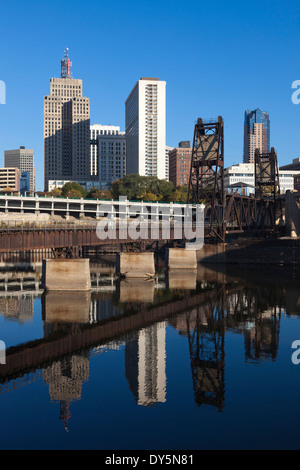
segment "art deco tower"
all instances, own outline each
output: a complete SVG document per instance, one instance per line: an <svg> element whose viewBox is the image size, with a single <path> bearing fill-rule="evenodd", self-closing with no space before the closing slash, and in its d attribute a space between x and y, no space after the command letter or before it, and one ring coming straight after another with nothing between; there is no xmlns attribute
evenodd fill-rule
<svg viewBox="0 0 300 470"><path fill-rule="evenodd" d="M82 80L78 79L73 79L70 71L72 64L69 59L69 52L66 48L64 59L61 62L61 78L50 78L50 95L44 97L44 179L45 191L48 191L48 184L50 180L78 181L82 182L90 180L90 103L89 99L82 96Z"/></svg>

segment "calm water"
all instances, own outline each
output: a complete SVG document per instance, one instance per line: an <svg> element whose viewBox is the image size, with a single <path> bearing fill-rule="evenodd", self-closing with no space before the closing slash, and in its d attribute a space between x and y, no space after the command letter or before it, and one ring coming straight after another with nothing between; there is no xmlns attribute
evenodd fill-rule
<svg viewBox="0 0 300 470"><path fill-rule="evenodd" d="M0 383L1 449L103 449L108 450L157 449L300 449L298 430L300 419L300 366L292 363L292 342L300 339L300 279L294 272L244 273L237 268L223 273L200 267L197 273L173 273L160 275L152 282L141 281L115 282L107 272L98 277L98 287L94 281L91 295L44 295L38 288L38 274L27 274L21 291L19 273L6 273L0 284L0 339L5 342L7 350L7 365L0 365Z"/></svg>

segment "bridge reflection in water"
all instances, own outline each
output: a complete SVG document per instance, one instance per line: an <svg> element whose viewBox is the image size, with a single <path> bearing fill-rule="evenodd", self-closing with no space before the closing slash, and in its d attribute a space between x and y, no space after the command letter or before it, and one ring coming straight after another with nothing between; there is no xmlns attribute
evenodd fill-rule
<svg viewBox="0 0 300 470"><path fill-rule="evenodd" d="M188 348L194 399L197 405L210 405L222 412L226 399L225 376L226 359L225 352L226 332L233 332L244 336L245 361L250 362L276 360L279 344L281 314L300 316L300 304L299 285L296 280L276 281L271 282L247 275L238 277L230 272L218 272L201 267L197 271L184 274L169 272L149 281L141 280L117 281L111 291L100 288L88 294L79 293L43 294L41 298L42 306L43 337L7 348L6 365L0 367L0 393L10 392L20 386L41 379L49 386L50 399L60 403L60 417L67 430L71 403L82 398L82 385L89 380L91 358L111 350L124 350L125 374L130 389L138 405L149 406L167 401L167 355L168 327L177 330L180 335L186 338ZM9 297L6 292L0 294L0 314L8 320L22 322L30 320L34 313L34 302L37 294L16 291L10 290ZM112 287L110 280L106 285Z"/></svg>

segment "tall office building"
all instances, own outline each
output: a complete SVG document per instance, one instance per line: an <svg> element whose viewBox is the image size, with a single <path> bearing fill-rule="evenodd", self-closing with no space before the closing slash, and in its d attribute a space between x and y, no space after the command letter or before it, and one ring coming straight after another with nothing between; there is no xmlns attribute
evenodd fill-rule
<svg viewBox="0 0 300 470"><path fill-rule="evenodd" d="M254 163L255 149L258 148L262 152L270 152L270 124L269 113L262 111L258 108L252 111L250 110L245 110L244 129L244 157L243 159L244 163Z"/></svg>
<svg viewBox="0 0 300 470"><path fill-rule="evenodd" d="M82 80L72 78L70 71L72 64L69 59L67 48L64 59L61 62L61 78L50 78L50 95L44 97L44 169L45 191L48 191L48 184L49 180L81 181L90 181L90 103L89 98L83 97Z"/></svg>
<svg viewBox="0 0 300 470"><path fill-rule="evenodd" d="M90 125L91 151L91 176L100 176L101 181L101 176L98 169L104 166L104 156L106 148L105 142L107 145L107 149L112 146L108 144L111 137L111 143L114 148L115 152L112 153L112 149L110 148L110 155L115 155L117 156L122 155L124 158L124 165L125 163L125 132L120 131L120 127L118 126L96 124ZM122 175L116 172L118 178L124 176L126 168L122 169ZM100 143L103 136L103 144ZM100 141L98 141L98 137L100 137ZM117 148L121 146L121 149Z"/></svg>
<svg viewBox="0 0 300 470"><path fill-rule="evenodd" d="M120 132L114 135L98 135L98 179L100 183L100 188L109 188L111 184L118 179L122 179L126 173L126 143L125 132Z"/></svg>
<svg viewBox="0 0 300 470"><path fill-rule="evenodd" d="M21 176L25 172L30 172L30 185L27 191L35 192L36 188L36 172L34 164L34 151L31 149L26 149L23 145L18 149L14 150L10 150L4 151L4 164L6 168L18 168Z"/></svg>
<svg viewBox="0 0 300 470"><path fill-rule="evenodd" d="M146 176L156 176L160 179L166 179L166 81L161 81L157 78L146 78L142 77L135 85L128 97L125 104L126 136L126 170L127 174L135 173Z"/></svg>

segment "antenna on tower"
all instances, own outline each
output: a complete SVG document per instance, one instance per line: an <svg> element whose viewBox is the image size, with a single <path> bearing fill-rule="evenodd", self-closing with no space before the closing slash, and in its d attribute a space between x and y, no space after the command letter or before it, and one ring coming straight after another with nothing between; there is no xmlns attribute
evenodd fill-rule
<svg viewBox="0 0 300 470"><path fill-rule="evenodd" d="M69 59L69 48L66 48L64 52L64 57L61 61L61 78L72 78L72 75L70 70L72 66L72 62Z"/></svg>

